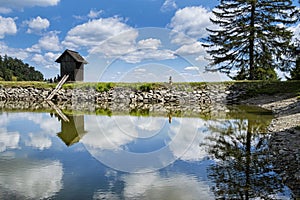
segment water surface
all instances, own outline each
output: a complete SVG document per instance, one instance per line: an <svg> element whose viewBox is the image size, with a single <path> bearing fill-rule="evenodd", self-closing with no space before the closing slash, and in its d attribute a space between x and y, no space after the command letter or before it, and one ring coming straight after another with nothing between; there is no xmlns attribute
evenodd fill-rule
<svg viewBox="0 0 300 200"><path fill-rule="evenodd" d="M53 112L3 111L0 115L0 199L176 199L262 199L268 197L272 199L290 199L291 195L289 188L282 184L280 176L274 172L270 158L268 147L269 135L265 134L266 128L271 121L272 115L267 111L250 107L230 107L215 117L204 117L200 114L190 116L168 113L155 115L131 113L124 113L115 115L109 112L98 112L86 114L69 111L65 113L70 122L65 121Z"/></svg>

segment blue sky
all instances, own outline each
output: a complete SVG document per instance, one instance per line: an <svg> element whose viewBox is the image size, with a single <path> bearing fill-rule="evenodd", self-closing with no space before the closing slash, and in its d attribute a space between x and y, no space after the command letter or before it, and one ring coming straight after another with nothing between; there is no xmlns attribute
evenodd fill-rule
<svg viewBox="0 0 300 200"><path fill-rule="evenodd" d="M207 63L207 55L201 45L201 38L207 36L205 28L213 26L209 21L212 8L217 5L218 0L95 0L0 0L0 54L20 58L42 72L47 79L59 74L59 65L53 61L66 49L71 49L77 51L86 58L89 63L86 67L85 74L85 81L167 81L169 76L173 77L174 81L215 81L226 80L226 76L215 73L204 73L204 67ZM299 38L300 26L296 24L293 29Z"/></svg>

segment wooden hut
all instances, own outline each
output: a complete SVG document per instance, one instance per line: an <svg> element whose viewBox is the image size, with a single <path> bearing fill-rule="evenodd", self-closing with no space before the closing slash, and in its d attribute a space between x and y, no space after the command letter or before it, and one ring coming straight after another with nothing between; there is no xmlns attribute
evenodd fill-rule
<svg viewBox="0 0 300 200"><path fill-rule="evenodd" d="M55 62L60 63L60 76L62 77L65 75L69 75L68 81L83 81L84 77L84 64L87 64L87 62L78 52L67 49L63 53Z"/></svg>

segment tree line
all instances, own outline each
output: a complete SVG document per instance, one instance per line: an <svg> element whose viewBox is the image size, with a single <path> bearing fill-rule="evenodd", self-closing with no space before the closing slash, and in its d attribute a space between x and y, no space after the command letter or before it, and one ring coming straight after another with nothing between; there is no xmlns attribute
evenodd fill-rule
<svg viewBox="0 0 300 200"><path fill-rule="evenodd" d="M216 27L208 29L209 35L205 40L203 46L207 48L207 52L210 56L210 63L207 67L207 71L217 71L225 73L231 78L235 80L278 80L275 68L284 72L290 72L291 77L286 77L289 79L296 79L300 80L300 54L299 37L295 39L295 37L289 27L299 21L300 17L300 8L294 5L292 0L221 0L218 6L213 10L213 17L211 17L211 21Z"/></svg>
<svg viewBox="0 0 300 200"><path fill-rule="evenodd" d="M0 54L0 80L9 81L44 81L43 74L34 68L35 67L30 66L26 63L19 59L10 57L6 55L2 57Z"/></svg>

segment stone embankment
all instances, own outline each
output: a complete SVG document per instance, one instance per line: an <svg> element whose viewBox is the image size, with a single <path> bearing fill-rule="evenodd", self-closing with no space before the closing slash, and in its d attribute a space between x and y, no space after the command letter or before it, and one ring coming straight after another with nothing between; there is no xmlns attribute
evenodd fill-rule
<svg viewBox="0 0 300 200"><path fill-rule="evenodd" d="M233 103L237 101L239 96L245 93L245 90L238 88L232 88L231 86L223 84L218 84L204 85L200 87L193 87L186 84L173 86L163 87L154 90L144 91L139 90L128 87L115 87L108 91L99 92L94 89L82 89L78 88L72 89L62 89L57 92L52 101L61 102L70 102L74 101L79 102L101 103L105 102L124 103L165 103L188 104L200 104L223 103ZM53 90L49 88L41 88L43 89L28 87L30 88L14 87L12 88L0 86L0 100L19 101L44 101Z"/></svg>

